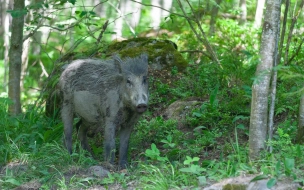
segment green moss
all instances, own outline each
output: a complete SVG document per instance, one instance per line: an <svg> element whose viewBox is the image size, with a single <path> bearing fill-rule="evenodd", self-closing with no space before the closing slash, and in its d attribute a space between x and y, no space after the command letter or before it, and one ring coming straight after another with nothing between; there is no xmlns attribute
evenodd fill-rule
<svg viewBox="0 0 304 190"><path fill-rule="evenodd" d="M175 66L177 67L179 71L183 71L187 67L188 63L186 61L182 56L177 50L177 45L172 42L168 40L159 40L147 38L136 38L132 39L119 42L115 42L112 44L110 44L106 54L110 55L115 54L119 54L122 58L127 57L135 57L143 53L147 53L149 57L149 63L152 64L160 65L160 67L166 69L171 68Z"/></svg>
<svg viewBox="0 0 304 190"><path fill-rule="evenodd" d="M246 190L247 186L243 184L225 184L227 185L223 186L223 190Z"/></svg>

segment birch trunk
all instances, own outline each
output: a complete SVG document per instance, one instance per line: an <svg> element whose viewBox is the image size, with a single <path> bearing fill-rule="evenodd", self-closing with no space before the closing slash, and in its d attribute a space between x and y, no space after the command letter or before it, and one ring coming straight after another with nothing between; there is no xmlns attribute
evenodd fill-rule
<svg viewBox="0 0 304 190"><path fill-rule="evenodd" d="M278 44L277 40L278 40L277 36L279 32L279 25L278 25L280 17L281 0L267 0L266 11L263 27L261 46L260 51L260 55L261 63L257 67L256 75L256 79L252 87L252 94L251 113L249 135L249 156L252 160L258 157L261 150L265 149L265 145L267 130L268 103L269 87L270 83L271 73L275 59L275 51Z"/></svg>
<svg viewBox="0 0 304 190"><path fill-rule="evenodd" d="M21 66L22 62L21 57L22 57L23 37L24 15L24 10L25 4L24 0L15 0L14 3L14 8L13 10L16 15L12 18L11 37L10 43L9 60L9 85L8 94L9 98L13 101L13 104L9 106L8 110L11 115L16 115L20 113L21 113L20 90L20 82Z"/></svg>
<svg viewBox="0 0 304 190"><path fill-rule="evenodd" d="M3 29L4 47L4 73L3 82L3 86L5 93L7 90L7 80L8 76L7 75L8 71L9 53L9 18L9 14L6 13L6 11L10 5L8 0L7 0L3 2L3 14L2 12L3 18L2 23Z"/></svg>
<svg viewBox="0 0 304 190"><path fill-rule="evenodd" d="M116 34L113 36L111 37L114 39L118 39L122 38L123 22L125 22L132 34L135 35L135 31L134 29L138 24L140 20L141 12L141 0L137 1L140 3L136 3L128 0L121 0L119 3L119 9L116 9L118 13L121 18L118 18L115 22L115 28L114 30Z"/></svg>
<svg viewBox="0 0 304 190"><path fill-rule="evenodd" d="M158 30L161 22L161 12L162 12L160 8L157 7L161 7L161 0L151 0L151 4L155 6L152 6L151 11L151 20L152 18L151 24L153 28L153 29Z"/></svg>
<svg viewBox="0 0 304 190"><path fill-rule="evenodd" d="M264 8L265 4L265 0L257 0L257 4L255 16L254 25L255 28L260 28L261 26L262 21L263 17Z"/></svg>
<svg viewBox="0 0 304 190"><path fill-rule="evenodd" d="M244 25L246 23L247 15L247 11L246 0L240 0L240 8L241 12L239 22L240 25Z"/></svg>

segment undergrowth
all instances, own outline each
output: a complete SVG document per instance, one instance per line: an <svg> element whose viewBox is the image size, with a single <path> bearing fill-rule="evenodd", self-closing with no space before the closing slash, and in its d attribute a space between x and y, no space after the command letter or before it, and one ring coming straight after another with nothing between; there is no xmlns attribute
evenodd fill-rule
<svg viewBox="0 0 304 190"><path fill-rule="evenodd" d="M253 161L248 159L248 144L251 89L255 68L258 61L257 51L254 47L258 38L253 39L245 29L236 25L233 21L224 21L220 28L220 35L215 36L210 39L212 43L217 44L215 48L221 61L220 66L205 57L188 53L184 55L190 61L189 66L183 74L173 68L170 75L175 79L179 73L178 79L167 83L156 78L151 78L153 85L151 92L150 110L137 124L132 135L130 145L130 166L127 171L119 172L111 171L107 177L101 178L85 175L87 168L94 165L99 165L102 161L102 137L92 141L93 150L98 156L93 159L84 151L80 148L79 143L75 140L72 156L64 149L62 140L63 128L61 121L55 118L49 118L44 115L43 108L29 104L25 107L22 115L14 117L8 115L6 110L11 101L4 97L0 97L0 189L12 189L19 185L36 179L42 184L41 189L79 189L91 186L102 186L110 189L112 185L120 184L121 188L126 188L130 183L141 189L171 189L198 188L228 177L238 176L242 174L256 174L261 179L270 177L269 186L273 186L280 179L287 178L304 183L303 169L304 171L303 145L295 144L294 140L297 129L297 106L299 98L293 94L287 94L291 91L296 92L302 85L282 79L278 83L278 98L276 108L276 127L273 139L266 144L272 147L272 152L263 152L259 160ZM171 119L167 120L162 117L162 113L168 105L176 100L187 100L192 99L199 101L198 106L189 109L182 121ZM181 48L190 47L202 47L194 40L185 39L195 39L191 33L179 33L179 39L184 41ZM255 37L259 35L257 31L252 31Z"/></svg>

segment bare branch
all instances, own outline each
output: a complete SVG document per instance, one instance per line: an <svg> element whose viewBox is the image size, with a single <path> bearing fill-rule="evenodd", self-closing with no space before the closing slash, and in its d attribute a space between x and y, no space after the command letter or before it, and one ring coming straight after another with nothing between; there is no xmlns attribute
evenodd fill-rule
<svg viewBox="0 0 304 190"><path fill-rule="evenodd" d="M194 17L194 20L196 24L197 24L199 29L201 33L201 35L198 34L194 27L189 19L187 19L189 25L194 33L198 39L199 40L204 44L207 50L211 55L213 61L214 61L221 67L220 61L218 60L217 56L213 50L213 49L207 39L207 37L204 32L202 28L200 23L196 17ZM178 3L184 15L184 17L186 17L186 13L180 1L181 0L177 0ZM194 11L191 5L187 0L187 2L190 7L193 13L193 11ZM203 37L200 36L202 35Z"/></svg>
<svg viewBox="0 0 304 190"><path fill-rule="evenodd" d="M193 19L185 15L183 15L169 11L170 10L165 9L162 7L150 4L148 4L140 2L134 0L130 0L130 1L135 2L141 4L145 6L149 6L158 8L170 13L170 14L175 15L181 17L183 17L190 20L194 20Z"/></svg>
<svg viewBox="0 0 304 190"><path fill-rule="evenodd" d="M212 57L205 52L200 50L183 50L178 52L183 53L201 53L210 59L212 59Z"/></svg>
<svg viewBox="0 0 304 190"><path fill-rule="evenodd" d="M99 35L96 43L99 44L102 38L103 34L105 31L108 25L109 21L108 19L104 24L101 31Z"/></svg>
<svg viewBox="0 0 304 190"><path fill-rule="evenodd" d="M291 23L289 32L287 41L285 54L284 61L284 65L287 65L289 63L288 60L289 48L291 41L291 40L293 36L293 30L296 23L300 14L302 11L304 4L304 0L302 0L300 5L299 8L298 12L296 14L292 19L292 23Z"/></svg>
<svg viewBox="0 0 304 190"><path fill-rule="evenodd" d="M304 38L302 38L302 39L299 46L298 47L296 51L291 57L290 60L289 58L287 64L291 63L291 62L299 53L304 42Z"/></svg>

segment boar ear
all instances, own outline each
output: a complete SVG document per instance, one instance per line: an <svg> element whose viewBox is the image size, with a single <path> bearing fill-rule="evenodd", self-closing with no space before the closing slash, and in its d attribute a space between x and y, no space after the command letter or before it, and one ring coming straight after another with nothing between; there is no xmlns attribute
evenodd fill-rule
<svg viewBox="0 0 304 190"><path fill-rule="evenodd" d="M144 62L148 63L148 54L146 53L142 54L141 53L141 58Z"/></svg>
<svg viewBox="0 0 304 190"><path fill-rule="evenodd" d="M122 73L122 66L123 62L120 57L116 54L114 56L113 54L113 58L115 67L116 68L119 70L119 73Z"/></svg>

